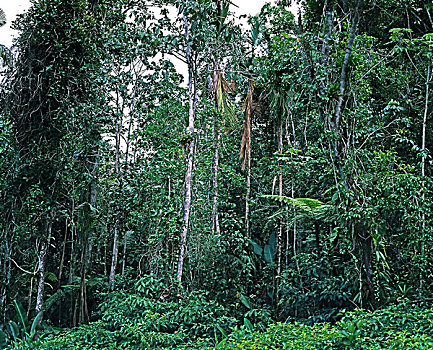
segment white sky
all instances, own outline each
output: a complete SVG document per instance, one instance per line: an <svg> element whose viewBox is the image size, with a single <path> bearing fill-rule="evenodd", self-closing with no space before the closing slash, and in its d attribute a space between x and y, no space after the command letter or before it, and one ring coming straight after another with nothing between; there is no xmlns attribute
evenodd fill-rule
<svg viewBox="0 0 433 350"><path fill-rule="evenodd" d="M11 24L18 14L25 12L30 6L30 0L0 0L0 8L2 8L6 14L7 24L0 28L0 44L4 45L10 48L12 45L13 38L17 35L16 31L10 29ZM231 11L235 12L238 15L244 14L251 15L255 15L259 13L263 5L268 2L274 3L276 0L233 0L231 1L239 7L231 6ZM173 57L172 56L172 61L179 73L186 77L187 73L186 65L182 62ZM296 16L296 12L297 5L292 5L292 11L294 11ZM242 22L245 26L246 23L245 18ZM182 85L186 85L186 79L185 79Z"/></svg>
<svg viewBox="0 0 433 350"><path fill-rule="evenodd" d="M5 11L7 19L7 24L0 28L0 43L8 47L12 46L12 38L17 34L9 28L11 24L18 14L22 13L28 9L30 5L30 0L0 0L0 7ZM254 15L258 13L263 5L267 2L274 2L274 0L232 0L232 2L240 8L231 8L238 14L243 14Z"/></svg>
<svg viewBox="0 0 433 350"><path fill-rule="evenodd" d="M0 43L8 47L12 46L12 37L17 34L10 29L11 24L18 14L25 12L29 8L30 4L30 0L0 0L0 8L2 8L6 14L7 21L6 25L0 28Z"/></svg>

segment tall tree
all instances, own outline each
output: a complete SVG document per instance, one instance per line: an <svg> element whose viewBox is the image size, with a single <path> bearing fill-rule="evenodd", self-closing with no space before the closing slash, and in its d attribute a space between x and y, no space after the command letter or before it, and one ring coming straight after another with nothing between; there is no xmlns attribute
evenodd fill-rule
<svg viewBox="0 0 433 350"><path fill-rule="evenodd" d="M185 46L185 56L187 65L188 73L188 125L186 129L187 147L187 166L185 176L185 188L184 211L183 217L184 223L181 234L179 254L176 277L178 281L182 280L183 269L188 230L189 230L192 195L192 186L193 166L195 145L194 134L195 111L197 102L197 75L196 59L192 56L197 53L191 51L191 41L190 26L188 21L187 14L184 9L182 13L184 24ZM184 7L188 9L189 2L187 2Z"/></svg>
<svg viewBox="0 0 433 350"><path fill-rule="evenodd" d="M68 224L64 209L69 207L69 195L76 196L67 185L71 168L73 173L80 168L78 201L77 208L91 208L95 190L94 170L97 160L95 146L101 141L103 108L104 94L100 84L94 79L96 71L100 74L103 62L102 39L99 21L103 16L92 11L86 2L52 0L51 2L34 4L26 15L16 24L21 33L17 43L19 55L6 100L4 112L10 115L18 154L15 165L14 182L16 186L9 211L16 219L16 230L19 235L27 234L36 248L38 285L36 293L36 311L43 311L45 277L48 273L47 264L57 252L53 241L61 241L62 231ZM82 213L81 232L87 237L85 223L93 211L84 209ZM81 289L82 309L85 315L85 284ZM83 254L81 261L87 260L87 254ZM88 251L85 243L82 252ZM80 320L85 320L86 316L80 316ZM82 278L84 284L85 275L83 271Z"/></svg>

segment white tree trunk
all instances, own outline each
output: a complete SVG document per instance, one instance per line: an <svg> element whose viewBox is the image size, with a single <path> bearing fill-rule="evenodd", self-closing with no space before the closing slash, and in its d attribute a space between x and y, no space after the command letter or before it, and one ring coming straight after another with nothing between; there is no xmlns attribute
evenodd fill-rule
<svg viewBox="0 0 433 350"><path fill-rule="evenodd" d="M51 216L48 216L46 226L46 240L41 241L41 246L38 255L38 274L39 276L38 281L36 301L36 305L35 309L36 313L43 312L44 298L45 269L46 259L48 249L51 238L52 224L52 220ZM43 314L39 319L39 323L43 320Z"/></svg>
<svg viewBox="0 0 433 350"><path fill-rule="evenodd" d="M189 111L189 120L188 122L187 135L191 138L187 141L189 142L187 159L187 168L185 176L185 189L184 212L184 223L181 235L176 277L179 283L182 279L184 260L190 218L192 191L193 164L195 144L193 135L194 133L194 125L195 109L197 97L197 90L195 84L193 63L191 57L190 46L186 45L186 56L188 68L188 89ZM189 37L188 22L185 14L183 14L185 31L185 37L187 44L189 41Z"/></svg>

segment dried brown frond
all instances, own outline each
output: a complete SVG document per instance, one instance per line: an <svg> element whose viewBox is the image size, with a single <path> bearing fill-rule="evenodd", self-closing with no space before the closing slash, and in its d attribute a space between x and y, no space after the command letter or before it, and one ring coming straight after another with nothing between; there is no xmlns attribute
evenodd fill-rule
<svg viewBox="0 0 433 350"><path fill-rule="evenodd" d="M241 142L240 153L240 157L242 160L242 170L245 170L246 163L250 156L251 140L251 118L253 110L253 98L254 87L253 82L251 82L248 91L247 96L245 102L245 118L243 128L243 133Z"/></svg>
<svg viewBox="0 0 433 350"><path fill-rule="evenodd" d="M212 90L217 110L222 114L223 118L223 125L227 130L227 121L229 125L235 125L235 115L233 106L230 99L230 95L234 92L231 86L227 81L224 76L224 72L219 69L217 64L214 69L214 74L212 84Z"/></svg>

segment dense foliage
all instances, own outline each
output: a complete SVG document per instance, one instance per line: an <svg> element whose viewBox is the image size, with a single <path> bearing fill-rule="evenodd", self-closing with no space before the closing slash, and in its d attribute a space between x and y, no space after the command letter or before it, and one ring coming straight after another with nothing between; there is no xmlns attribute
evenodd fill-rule
<svg viewBox="0 0 433 350"><path fill-rule="evenodd" d="M433 346L431 338L433 283L432 111L433 4L425 1L376 0L280 1L267 5L244 26L233 11L235 2L220 0L157 1L131 0L33 0L31 8L13 24L20 34L12 51L0 45L0 257L0 348L47 349L203 349L274 349L293 348L426 349ZM296 15L288 9L296 3L300 11Z"/></svg>

